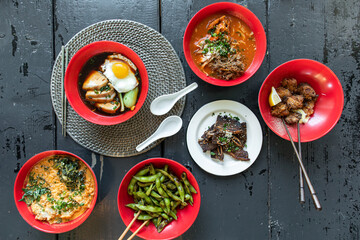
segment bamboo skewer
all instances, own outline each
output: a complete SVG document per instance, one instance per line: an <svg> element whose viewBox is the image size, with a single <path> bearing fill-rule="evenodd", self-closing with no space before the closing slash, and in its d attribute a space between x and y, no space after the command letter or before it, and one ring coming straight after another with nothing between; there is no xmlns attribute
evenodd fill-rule
<svg viewBox="0 0 360 240"><path fill-rule="evenodd" d="M303 175L300 165L299 167L299 197L300 203L305 203L304 183L303 179ZM297 125L298 143L298 148L299 156L302 160L301 140L300 127L300 123L298 121Z"/></svg>
<svg viewBox="0 0 360 240"><path fill-rule="evenodd" d="M135 237L138 232L151 220L146 220L134 233L126 240L130 240L134 238L132 237Z"/></svg>
<svg viewBox="0 0 360 240"><path fill-rule="evenodd" d="M122 240L131 227L138 217L140 215L141 211L139 210L138 212L134 217L127 227L121 235L118 240Z"/></svg>
<svg viewBox="0 0 360 240"><path fill-rule="evenodd" d="M310 192L316 209L318 210L322 210L321 204L320 203L317 197L316 193L309 177L303 164L301 157L300 157L293 140L289 131L283 118L282 117L282 121L288 135L294 150L298 160L307 184Z"/></svg>

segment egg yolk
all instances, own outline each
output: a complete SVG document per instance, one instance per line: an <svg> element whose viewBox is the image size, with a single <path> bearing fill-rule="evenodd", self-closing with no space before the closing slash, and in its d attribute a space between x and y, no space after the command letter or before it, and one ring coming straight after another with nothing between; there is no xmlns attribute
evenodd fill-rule
<svg viewBox="0 0 360 240"><path fill-rule="evenodd" d="M129 69L128 65L127 64L122 62L117 62L119 63L114 63L112 66L112 70L114 74L116 77L121 79L126 77L128 75Z"/></svg>

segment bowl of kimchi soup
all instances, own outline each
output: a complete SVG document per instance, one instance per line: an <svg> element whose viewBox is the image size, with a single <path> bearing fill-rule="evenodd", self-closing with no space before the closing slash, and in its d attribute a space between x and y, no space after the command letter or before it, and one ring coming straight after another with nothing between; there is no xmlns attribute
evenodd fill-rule
<svg viewBox="0 0 360 240"><path fill-rule="evenodd" d="M196 75L205 81L211 84L221 86L234 86L246 81L257 71L264 59L266 48L266 38L264 29L258 18L248 9L238 4L226 2L220 2L208 6L200 10L190 21L185 31L183 45L185 57L190 67Z"/></svg>

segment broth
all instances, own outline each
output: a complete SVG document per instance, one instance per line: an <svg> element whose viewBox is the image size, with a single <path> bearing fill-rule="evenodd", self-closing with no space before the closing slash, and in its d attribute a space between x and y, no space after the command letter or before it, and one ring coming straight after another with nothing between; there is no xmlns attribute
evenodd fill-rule
<svg viewBox="0 0 360 240"><path fill-rule="evenodd" d="M215 78L229 80L238 77L238 76L228 79L219 77L210 66L212 64L206 64L204 67L204 59L209 55L205 48L210 49L208 46L214 42L211 30L208 26L216 20L224 18L228 24L228 28L222 32L225 40L230 45L228 49L231 49L226 57L230 58L232 53L241 56L241 60L243 65L241 74L246 71L251 64L254 58L256 50L256 44L253 32L241 19L229 14L220 13L218 14L211 15L203 19L195 28L190 41L190 50L192 58L200 70L206 74L215 77ZM221 46L220 47L220 55L221 53ZM209 43L207 46L205 42ZM221 21L218 25L222 24Z"/></svg>

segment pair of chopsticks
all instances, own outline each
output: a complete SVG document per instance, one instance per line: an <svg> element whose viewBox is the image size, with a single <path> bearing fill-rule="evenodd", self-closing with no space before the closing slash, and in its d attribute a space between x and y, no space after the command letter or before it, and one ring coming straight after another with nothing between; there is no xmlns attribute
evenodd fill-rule
<svg viewBox="0 0 360 240"><path fill-rule="evenodd" d="M122 240L133 224L140 214L142 212L139 210L137 214L134 217L130 223L119 238L118 240ZM136 235L149 221L150 220L146 220L130 237L126 240L130 240L133 239Z"/></svg>
<svg viewBox="0 0 360 240"><path fill-rule="evenodd" d="M62 123L62 134L65 138L66 137L66 133L67 123L66 118L67 120L67 103L65 94L64 83L65 72L67 67L68 61L68 51L66 47L62 45L61 52L61 96Z"/></svg>
<svg viewBox="0 0 360 240"><path fill-rule="evenodd" d="M282 121L290 140L293 147L298 160L301 171L300 180L300 201L305 201L304 194L304 189L303 184L301 181L304 175L305 180L307 184L316 209L321 210L322 208L320 203L318 199L314 188L307 173L302 161L301 154L301 146L300 131L300 127L298 122L298 133L299 153L298 150L297 150L291 135L288 129L284 119L282 117Z"/></svg>

